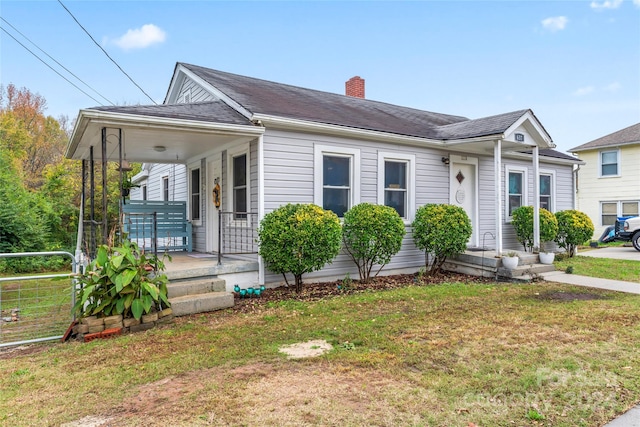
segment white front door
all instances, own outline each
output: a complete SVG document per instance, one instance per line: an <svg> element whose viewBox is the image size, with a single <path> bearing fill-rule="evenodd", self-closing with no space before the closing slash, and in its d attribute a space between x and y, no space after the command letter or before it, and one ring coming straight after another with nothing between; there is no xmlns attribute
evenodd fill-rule
<svg viewBox="0 0 640 427"><path fill-rule="evenodd" d="M218 243L219 211L214 202L214 191L216 188L216 184L219 183L221 188L222 184L221 179L221 154L216 155L211 157L207 163L207 232L206 230L207 240L206 247L208 252L218 252ZM220 189L219 199L221 202L222 198L221 191Z"/></svg>
<svg viewBox="0 0 640 427"><path fill-rule="evenodd" d="M467 245L475 247L479 246L478 241L478 208L477 203L478 181L477 175L478 159L466 156L462 156L450 155L450 204L461 207L465 210L470 219L472 227L472 234Z"/></svg>

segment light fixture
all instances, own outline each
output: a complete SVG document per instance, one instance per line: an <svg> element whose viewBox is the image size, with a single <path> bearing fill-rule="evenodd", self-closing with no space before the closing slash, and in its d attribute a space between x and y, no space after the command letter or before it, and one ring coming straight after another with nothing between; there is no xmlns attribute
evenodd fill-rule
<svg viewBox="0 0 640 427"><path fill-rule="evenodd" d="M132 167L129 162L125 159L123 159L120 165L119 170L124 172L133 170L132 169Z"/></svg>
<svg viewBox="0 0 640 427"><path fill-rule="evenodd" d="M153 149L157 152L162 152L166 151L166 147L165 146L157 145L159 146L154 146Z"/></svg>
<svg viewBox="0 0 640 427"><path fill-rule="evenodd" d="M449 157L442 157L441 160L443 164L448 165L450 164L450 160Z"/></svg>

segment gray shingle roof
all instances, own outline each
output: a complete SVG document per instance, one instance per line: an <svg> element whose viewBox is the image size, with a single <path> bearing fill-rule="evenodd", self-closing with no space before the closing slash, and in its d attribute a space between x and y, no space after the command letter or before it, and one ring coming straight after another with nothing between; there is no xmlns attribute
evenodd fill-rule
<svg viewBox="0 0 640 427"><path fill-rule="evenodd" d="M575 157L568 154L564 153L551 149L539 149L539 155L541 156L548 157L565 160L575 161L579 161L579 159ZM521 152L527 154L532 154L532 150L526 150Z"/></svg>
<svg viewBox="0 0 640 427"><path fill-rule="evenodd" d="M623 129L586 143L569 150L571 152L577 152L591 149L595 149L603 147L623 145L636 143L640 143L640 123L639 123Z"/></svg>
<svg viewBox="0 0 640 427"><path fill-rule="evenodd" d="M470 120L464 117L431 112L369 100L293 86L214 70L194 65L181 63L185 67L210 84L227 95L251 113L305 120L322 123L440 140L447 139L459 139L498 134L504 131L528 110L524 110L475 120Z"/></svg>
<svg viewBox="0 0 640 427"><path fill-rule="evenodd" d="M90 108L94 110L130 114L157 117L220 123L252 126L252 122L223 102L219 100L207 102L184 104L148 105L126 106L114 106L98 107Z"/></svg>

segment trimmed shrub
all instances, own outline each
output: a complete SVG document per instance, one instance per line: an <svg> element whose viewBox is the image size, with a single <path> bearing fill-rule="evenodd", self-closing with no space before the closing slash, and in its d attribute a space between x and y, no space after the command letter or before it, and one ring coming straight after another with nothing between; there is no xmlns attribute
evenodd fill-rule
<svg viewBox="0 0 640 427"><path fill-rule="evenodd" d="M533 210L533 206L522 206L512 211L512 224L515 230L517 240L521 243L526 251L532 252L534 247ZM540 218L540 250L544 251L543 243L554 241L558 232L558 223L555 216L551 212L541 207L539 212Z"/></svg>
<svg viewBox="0 0 640 427"><path fill-rule="evenodd" d="M591 238L594 232L594 226L590 218L583 212L575 210L560 211L555 214L558 224L558 232L555 241L558 245L566 250L570 257L574 256L577 246L583 244Z"/></svg>
<svg viewBox="0 0 640 427"><path fill-rule="evenodd" d="M428 204L419 208L416 212L416 216L413 222L413 236L416 246L425 252L427 260L426 264L429 274L433 275L439 272L444 261L449 257L464 252L467 243L472 233L472 228L470 220L463 208L452 205L446 204ZM429 266L429 256L433 260Z"/></svg>
<svg viewBox="0 0 640 427"><path fill-rule="evenodd" d="M381 270L401 248L403 238L406 233L404 223L402 219L394 208L388 206L376 205L369 203L362 203L355 206L345 213L342 231L343 241L346 249L358 268L360 279L365 283L370 280L372 268L377 263L380 267L374 276L378 275Z"/></svg>
<svg viewBox="0 0 640 427"><path fill-rule="evenodd" d="M317 205L309 204L286 204L264 216L258 229L259 254L264 260L268 269L276 273L281 273L286 278L286 273L292 273L295 279L296 291L300 292L302 288L302 275L322 268L337 256L341 247L341 226L338 218L333 212L324 210Z"/></svg>

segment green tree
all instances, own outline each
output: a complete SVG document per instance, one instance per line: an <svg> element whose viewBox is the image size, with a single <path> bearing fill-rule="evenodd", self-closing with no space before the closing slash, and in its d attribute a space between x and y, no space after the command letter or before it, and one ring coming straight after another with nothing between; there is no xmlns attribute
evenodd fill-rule
<svg viewBox="0 0 640 427"><path fill-rule="evenodd" d="M358 268L360 279L366 283L370 280L372 268L376 264L380 265L375 277L381 270L401 248L403 238L406 232L403 220L392 207L367 203L362 203L355 206L345 213L343 227L343 241L346 249Z"/></svg>
<svg viewBox="0 0 640 427"><path fill-rule="evenodd" d="M439 273L446 259L456 254L464 252L467 243L472 233L472 228L470 220L463 208L447 204L428 204L419 208L416 212L416 216L413 222L413 236L416 246L425 252L426 258L426 266L431 275ZM430 256L432 261L428 262Z"/></svg>
<svg viewBox="0 0 640 427"><path fill-rule="evenodd" d="M512 224L514 228L518 242L522 244L525 250L530 252L534 249L533 214L533 206L522 206L512 211ZM558 232L558 223L555 216L551 212L541 207L539 211L540 223L540 250L544 251L543 243L554 241Z"/></svg>
<svg viewBox="0 0 640 427"><path fill-rule="evenodd" d="M268 269L276 273L281 273L286 278L286 273L294 274L296 291L301 293L302 287L302 275L322 268L336 257L341 247L341 226L338 218L333 212L324 210L317 205L309 204L287 204L265 215L258 228L259 253L264 260Z"/></svg>

